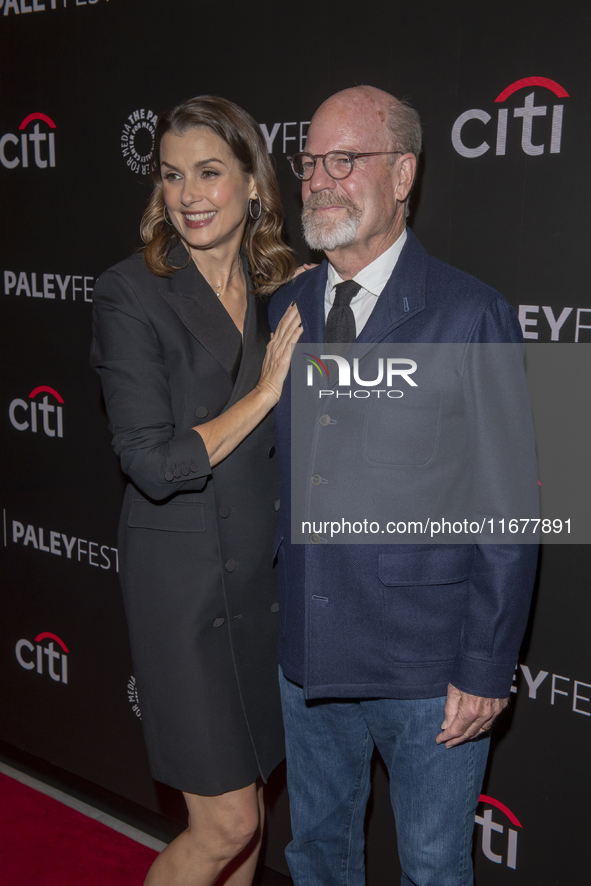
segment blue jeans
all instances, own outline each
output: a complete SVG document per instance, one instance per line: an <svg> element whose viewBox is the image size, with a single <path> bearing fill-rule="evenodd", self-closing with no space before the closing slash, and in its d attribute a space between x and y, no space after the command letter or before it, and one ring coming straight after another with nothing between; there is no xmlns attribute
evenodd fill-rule
<svg viewBox="0 0 591 886"><path fill-rule="evenodd" d="M365 886L364 843L364 816L370 789L370 759L376 745L389 771L391 800L395 817L403 886L473 886L471 843L475 812L484 775L489 745L489 736L448 749L434 742L444 718L445 698L413 700L386 699L305 701L303 689L279 674L286 734L287 772L293 839L285 851L294 886Z"/></svg>

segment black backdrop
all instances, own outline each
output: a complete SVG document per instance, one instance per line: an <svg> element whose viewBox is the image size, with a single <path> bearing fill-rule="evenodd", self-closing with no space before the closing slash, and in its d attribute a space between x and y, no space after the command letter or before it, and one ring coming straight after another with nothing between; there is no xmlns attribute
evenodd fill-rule
<svg viewBox="0 0 591 886"><path fill-rule="evenodd" d="M138 225L150 188L144 172L156 113L199 92L225 95L247 108L262 125L276 163L286 210L288 236L302 259L308 257L300 239L298 187L284 156L300 148L312 112L326 96L348 85L369 83L410 99L424 120L425 149L411 215L413 229L430 253L472 273L501 290L519 312L528 341L588 344L591 340L591 299L588 292L590 182L587 170L590 123L589 3L540 0L394 4L381 0L288 6L265 0L208 4L181 0L0 0L1 69L0 176L4 196L1 229L3 508L3 615L0 631L1 739L152 810L167 810L168 792L149 777L117 578L116 528L123 481L110 445L98 382L87 366L93 285L98 273L139 246ZM476 866L479 885L588 884L587 841L591 677L587 546L547 546L542 554L535 612L519 661L512 710L498 730L476 831ZM368 877L370 886L395 882L397 866L385 776L378 760L368 827ZM287 805L280 774L275 781L266 858L270 866L285 871L282 852L288 829Z"/></svg>

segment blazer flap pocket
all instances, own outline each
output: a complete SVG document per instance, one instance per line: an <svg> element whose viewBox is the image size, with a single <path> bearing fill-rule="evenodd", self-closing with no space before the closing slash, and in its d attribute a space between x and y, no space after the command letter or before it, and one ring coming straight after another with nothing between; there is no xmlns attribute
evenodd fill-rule
<svg viewBox="0 0 591 886"><path fill-rule="evenodd" d="M203 503L172 501L159 505L143 500L133 500L127 524L130 528L138 528L177 532L205 532L205 512Z"/></svg>
<svg viewBox="0 0 591 886"><path fill-rule="evenodd" d="M457 583L468 580L474 549L472 545L451 546L442 544L434 548L422 549L417 545L417 550L396 550L394 545L392 553L379 555L378 574L382 583L387 586L408 586L439 585Z"/></svg>

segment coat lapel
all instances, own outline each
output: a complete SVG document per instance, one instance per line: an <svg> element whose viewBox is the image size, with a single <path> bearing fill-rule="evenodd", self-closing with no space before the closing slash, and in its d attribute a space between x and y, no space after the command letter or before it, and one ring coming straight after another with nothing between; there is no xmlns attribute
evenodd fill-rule
<svg viewBox="0 0 591 886"><path fill-rule="evenodd" d="M303 276L301 289L295 300L302 320L303 332L299 342L322 343L324 339L325 323L324 302L327 279L328 263L325 259L317 269L306 272Z"/></svg>
<svg viewBox="0 0 591 886"><path fill-rule="evenodd" d="M200 273L192 260L187 264L188 255L184 245L180 243L170 251L171 264L179 268L171 278L163 278L159 291L187 329L220 363L233 380L235 376L236 363L241 344L240 333L211 288Z"/></svg>
<svg viewBox="0 0 591 886"><path fill-rule="evenodd" d="M247 308L244 326L242 357L238 374L230 399L226 405L227 409L251 391L256 385L259 379L263 360L270 337L270 327L268 317L268 299L254 295L249 284L247 290ZM246 275L247 283L250 284L250 277ZM245 275L249 266L245 265Z"/></svg>
<svg viewBox="0 0 591 886"><path fill-rule="evenodd" d="M373 346L389 338L394 330L425 309L425 292L428 255L411 231L407 228L407 240L392 274L380 296L374 309L357 339L357 344L368 345L355 355L361 358L370 351Z"/></svg>
<svg viewBox="0 0 591 886"><path fill-rule="evenodd" d="M425 308L425 290L427 263L427 254L409 229L407 231L407 240L392 274L380 296L374 309L358 338L357 342L380 342L387 338L393 330Z"/></svg>

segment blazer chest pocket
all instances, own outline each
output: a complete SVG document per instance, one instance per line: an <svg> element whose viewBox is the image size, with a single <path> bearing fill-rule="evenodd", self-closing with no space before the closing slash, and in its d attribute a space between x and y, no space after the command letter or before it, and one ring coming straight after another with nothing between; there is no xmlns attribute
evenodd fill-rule
<svg viewBox="0 0 591 886"><path fill-rule="evenodd" d="M449 661L455 658L460 641L462 624L466 608L467 582L473 555L473 547L440 545L426 550L417 544L416 550L398 550L393 546L392 554L379 555L378 574L382 586L384 626L386 654L390 660L400 663L421 663Z"/></svg>
<svg viewBox="0 0 591 886"><path fill-rule="evenodd" d="M410 466L423 467L429 465L435 458L439 435L443 398L442 392L436 391L412 390L403 390L403 397L373 397L370 401L364 433L364 457L366 462L375 467L401 467Z"/></svg>
<svg viewBox="0 0 591 886"><path fill-rule="evenodd" d="M156 505L144 500L133 500L127 523L128 527L162 531L192 533L205 532L205 505L198 502L182 502L172 501L162 505Z"/></svg>

